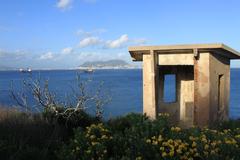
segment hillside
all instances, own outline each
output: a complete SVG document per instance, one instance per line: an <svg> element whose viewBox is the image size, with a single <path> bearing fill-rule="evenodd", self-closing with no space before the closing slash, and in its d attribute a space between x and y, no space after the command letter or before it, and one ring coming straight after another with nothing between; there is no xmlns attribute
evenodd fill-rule
<svg viewBox="0 0 240 160"><path fill-rule="evenodd" d="M125 68L136 68L136 66L131 65L124 61L125 60L116 59L112 59L114 60L100 61L88 61L79 66L79 68L89 68L89 67L97 69L106 69L113 68L117 69L120 68L118 69Z"/></svg>

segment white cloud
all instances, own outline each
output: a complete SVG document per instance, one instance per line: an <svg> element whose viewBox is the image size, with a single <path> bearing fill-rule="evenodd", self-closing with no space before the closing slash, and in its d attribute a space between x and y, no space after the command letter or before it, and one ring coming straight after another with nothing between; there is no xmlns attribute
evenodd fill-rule
<svg viewBox="0 0 240 160"><path fill-rule="evenodd" d="M78 30L77 30L76 34L80 36L84 36L85 37L86 36L87 37L92 35L92 32L86 31L82 30L84 29L80 29Z"/></svg>
<svg viewBox="0 0 240 160"><path fill-rule="evenodd" d="M79 47L82 48L90 46L94 46L100 44L102 41L97 37L87 37L83 39L82 39L79 44Z"/></svg>
<svg viewBox="0 0 240 160"><path fill-rule="evenodd" d="M72 51L74 51L72 47L69 47L62 49L61 54L65 55L69 55L70 54L74 52Z"/></svg>
<svg viewBox="0 0 240 160"><path fill-rule="evenodd" d="M123 34L125 35L119 36L121 37L115 40L109 41L107 41L105 46L107 47L105 48L122 48L128 41L129 43L129 39L127 34Z"/></svg>
<svg viewBox="0 0 240 160"><path fill-rule="evenodd" d="M24 51L20 50L12 51L8 51L1 49L0 50L0 58L13 59L18 59L25 58L28 54Z"/></svg>
<svg viewBox="0 0 240 160"><path fill-rule="evenodd" d="M114 59L115 55L111 54L113 53L98 52L82 52L78 54L77 58L80 62L83 61L97 61L105 59L104 60Z"/></svg>
<svg viewBox="0 0 240 160"><path fill-rule="evenodd" d="M54 57L52 52L48 52L44 54L39 57L40 60L49 60L54 58Z"/></svg>
<svg viewBox="0 0 240 160"><path fill-rule="evenodd" d="M87 52L81 52L76 55L75 59L76 59L81 62L86 61L97 61L106 60L117 59L121 59L126 61L130 60L129 55L129 53L127 52L107 52L103 51L105 52L99 51L92 52L90 51L91 52L85 51Z"/></svg>
<svg viewBox="0 0 240 160"><path fill-rule="evenodd" d="M124 34L119 37L118 39L112 40L105 40L99 37L101 36L99 35L107 31L108 30L104 29L100 28L101 29L97 29L90 31L86 31L82 29L80 29L75 33L82 38L78 46L81 48L91 46L101 45L103 48L108 49L114 49L126 47L128 45L141 45L146 43L147 41L147 40L143 38L139 38L131 39L128 37L128 34Z"/></svg>
<svg viewBox="0 0 240 160"><path fill-rule="evenodd" d="M80 29L76 32L77 34L77 35L85 37L89 37L94 35L99 34L106 32L106 29L100 28L98 29L97 29L90 31L86 31L82 29Z"/></svg>
<svg viewBox="0 0 240 160"><path fill-rule="evenodd" d="M65 10L71 8L71 5L73 0L58 0L57 4L55 5L60 9Z"/></svg>
<svg viewBox="0 0 240 160"><path fill-rule="evenodd" d="M147 41L147 40L143 38L138 38L140 39L133 39L132 41L134 44L141 45L146 43Z"/></svg>

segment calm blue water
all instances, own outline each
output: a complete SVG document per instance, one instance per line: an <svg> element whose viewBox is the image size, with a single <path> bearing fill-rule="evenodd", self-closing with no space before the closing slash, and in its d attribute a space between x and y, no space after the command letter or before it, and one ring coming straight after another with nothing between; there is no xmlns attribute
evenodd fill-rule
<svg viewBox="0 0 240 160"><path fill-rule="evenodd" d="M96 70L93 74L79 73L74 70L41 71L33 71L32 75L33 79L39 77L43 80L49 80L49 86L50 90L56 94L57 100L63 103L66 101L74 101L73 93L72 88L76 88L76 75L79 74L82 81L87 83L86 88L87 88L87 92L91 95L95 93L96 89L102 83L102 93L106 95L105 97L110 95L111 99L109 103L104 106L104 115L106 118L119 115L123 115L130 112L142 112L142 70L135 69L137 70ZM22 83L23 79L28 79L30 74L24 74L17 71L0 71L0 104L7 105L14 105L15 103L10 96L10 87L13 82L14 91L19 92L23 90ZM231 69L231 81L230 104L230 118L240 118L240 69ZM34 105L33 100L29 94L29 100L31 105ZM89 107L89 112L94 112L94 108Z"/></svg>

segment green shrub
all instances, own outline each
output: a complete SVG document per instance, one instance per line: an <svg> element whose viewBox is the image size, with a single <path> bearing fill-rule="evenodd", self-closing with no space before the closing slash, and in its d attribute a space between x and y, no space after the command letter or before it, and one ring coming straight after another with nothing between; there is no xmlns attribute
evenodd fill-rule
<svg viewBox="0 0 240 160"><path fill-rule="evenodd" d="M100 121L95 117L94 117L87 113L82 110L77 110L75 111L67 112L63 114L59 114L56 116L58 124L63 125L64 125L71 130L75 128L82 127L80 128L85 128L89 126L94 123L98 123Z"/></svg>
<svg viewBox="0 0 240 160"><path fill-rule="evenodd" d="M240 120L234 120L220 123L214 127L210 128L199 128L195 127L187 129L183 129L170 123L168 119L169 114L160 114L156 120L152 120L144 115L131 113L125 116L112 119L106 122L101 122L88 114L80 110L69 111L58 109L57 112L48 111L43 114L45 115L25 113L13 110L7 111L2 111L0 115L0 159L8 160L13 159L15 160L42 159L46 160L51 159L83 160L87 159L104 160L113 160L117 159L126 160L154 159L185 160L189 159L200 160L207 159L212 160L225 159L227 160L240 159L240 127Z"/></svg>
<svg viewBox="0 0 240 160"><path fill-rule="evenodd" d="M49 123L56 124L56 123L60 125L66 126L69 130L80 127L85 128L88 126L89 126L94 123L100 122L101 121L97 118L92 116L81 109L69 108L71 107L66 108L59 106L52 106L44 108L44 110L42 114L45 120L49 122Z"/></svg>
<svg viewBox="0 0 240 160"><path fill-rule="evenodd" d="M59 147L63 142L64 139L68 139L67 137L69 136L65 128L58 125L50 123L43 118L41 114L26 113L17 111L18 110L9 109L3 110L2 108L0 118L0 159L9 160L7 159L22 160L26 160L35 158L33 159L57 159L54 153Z"/></svg>
<svg viewBox="0 0 240 160"><path fill-rule="evenodd" d="M107 159L108 155L107 151L111 150L111 148L112 142L111 144L112 137L110 131L101 123L97 124L93 124L89 127L86 128L86 131L81 130L80 128L76 129L75 130L74 138L70 140L69 144L65 146L64 145L61 151L60 151L58 155L59 159L63 159L63 160L67 159L72 160L79 159L77 160L96 159Z"/></svg>
<svg viewBox="0 0 240 160"><path fill-rule="evenodd" d="M60 159L106 159L165 159L176 160L180 159L184 160L193 159L208 159L212 160L223 159L240 159L240 155L238 154L240 151L240 128L216 130L204 128L202 129L194 127L188 129L184 129L171 125L168 119L168 114L162 114L155 120L151 120L145 116L138 114L129 114L129 115L110 120L105 124L92 125L85 130L75 130L74 138L68 143L58 152ZM100 138L105 135L107 138L103 140Z"/></svg>
<svg viewBox="0 0 240 160"><path fill-rule="evenodd" d="M168 116L166 115L159 116L157 120L153 121L144 115L136 114L132 113L124 117L120 117L115 119L109 120L106 125L100 124L96 125L94 124L89 127L85 130L75 130L75 135L68 145L65 145L59 153L59 157L62 159L126 159L134 159L139 156L142 156L142 153L145 153L143 158L150 159L155 158L160 156L153 154L153 150L152 146L146 143L146 139L156 134L165 133L169 129L168 124ZM104 135L106 139L102 140L102 139Z"/></svg>

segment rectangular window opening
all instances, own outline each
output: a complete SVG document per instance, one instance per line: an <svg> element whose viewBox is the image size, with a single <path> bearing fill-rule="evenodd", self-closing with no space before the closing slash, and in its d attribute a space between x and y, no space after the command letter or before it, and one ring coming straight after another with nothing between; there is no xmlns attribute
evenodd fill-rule
<svg viewBox="0 0 240 160"><path fill-rule="evenodd" d="M223 75L219 75L218 78L218 112L222 112L221 111L223 107L224 101L224 76Z"/></svg>
<svg viewBox="0 0 240 160"><path fill-rule="evenodd" d="M166 103L171 103L176 102L176 75L174 74L165 74L164 77L164 86L163 101Z"/></svg>

